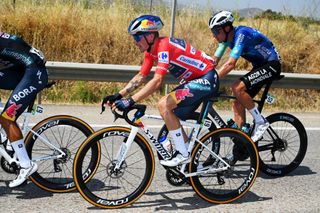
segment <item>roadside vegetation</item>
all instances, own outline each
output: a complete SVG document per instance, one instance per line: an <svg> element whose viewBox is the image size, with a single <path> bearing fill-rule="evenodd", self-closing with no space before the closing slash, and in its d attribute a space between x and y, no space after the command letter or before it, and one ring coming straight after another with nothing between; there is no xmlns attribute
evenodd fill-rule
<svg viewBox="0 0 320 213"><path fill-rule="evenodd" d="M48 61L80 62L91 63L137 65L141 64L143 56L135 46L132 39L127 33L127 26L132 19L141 14L150 13L150 8L139 1L119 0L115 1L101 0L84 1L50 0L1 0L0 5L0 31L19 35L34 46L44 52ZM269 37L276 46L283 60L283 72L320 74L320 22L307 18L297 18L270 11L266 12L253 18L246 18L236 17L235 25L248 25L258 29ZM98 104L104 95L115 92L124 85L124 83L92 82L59 81L55 87L42 93L42 100L46 103L77 103ZM209 55L213 54L217 45L207 27L207 21L212 12L212 8L202 11L191 7L182 9L178 7L176 19L174 36L184 38L194 46L204 51ZM320 110L320 92L315 90L302 90L272 89L272 93L277 97L278 102L274 107L286 109L309 111ZM170 35L170 19L171 9L161 4L156 4L152 9L152 13L161 17L166 25L160 34ZM241 59L236 68L240 70L251 70L250 64ZM154 96L148 99L146 103L154 103L159 99L161 91ZM1 96L4 100L8 93L1 91ZM229 92L228 88L222 88ZM226 104L220 104L221 108Z"/></svg>

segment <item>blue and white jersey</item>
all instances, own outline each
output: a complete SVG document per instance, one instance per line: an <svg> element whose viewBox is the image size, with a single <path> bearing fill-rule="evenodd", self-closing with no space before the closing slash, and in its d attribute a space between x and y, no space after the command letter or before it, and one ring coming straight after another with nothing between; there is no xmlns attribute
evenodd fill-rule
<svg viewBox="0 0 320 213"><path fill-rule="evenodd" d="M253 67L259 67L270 61L282 61L276 49L271 41L264 35L256 29L244 26L238 26L234 28L234 37L232 42L220 43L218 48L216 52L215 51L215 56L221 58L227 46L231 49L230 57L237 59L241 56L247 60L252 63Z"/></svg>

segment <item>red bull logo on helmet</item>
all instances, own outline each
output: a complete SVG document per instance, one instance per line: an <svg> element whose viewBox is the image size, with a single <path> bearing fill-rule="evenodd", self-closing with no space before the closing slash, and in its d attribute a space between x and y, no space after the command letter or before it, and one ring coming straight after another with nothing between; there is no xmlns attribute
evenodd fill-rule
<svg viewBox="0 0 320 213"><path fill-rule="evenodd" d="M153 22L149 20L143 20L142 22L141 20L141 25L142 29L143 29L154 30L152 29L156 30L157 28L156 24Z"/></svg>

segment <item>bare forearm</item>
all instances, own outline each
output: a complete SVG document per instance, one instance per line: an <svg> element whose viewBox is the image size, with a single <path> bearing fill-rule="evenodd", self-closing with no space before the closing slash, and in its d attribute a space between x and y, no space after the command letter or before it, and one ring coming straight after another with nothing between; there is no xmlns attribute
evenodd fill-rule
<svg viewBox="0 0 320 213"><path fill-rule="evenodd" d="M142 100L144 99L153 93L160 88L160 87L162 83L162 79L156 79L154 78L148 82L141 90L132 96L133 100L137 102Z"/></svg>
<svg viewBox="0 0 320 213"><path fill-rule="evenodd" d="M236 65L237 59L235 59L231 57L230 57L226 63L224 63L218 71L218 74L220 78L221 78L227 75L230 71L234 69Z"/></svg>
<svg viewBox="0 0 320 213"><path fill-rule="evenodd" d="M218 72L219 78L223 78L225 76L233 69L234 69L234 66L232 66L228 64L224 64L219 70Z"/></svg>
<svg viewBox="0 0 320 213"><path fill-rule="evenodd" d="M137 75L133 77L127 85L121 90L118 92L123 96L124 96L132 92L140 86L145 82L146 76L143 75L139 73Z"/></svg>

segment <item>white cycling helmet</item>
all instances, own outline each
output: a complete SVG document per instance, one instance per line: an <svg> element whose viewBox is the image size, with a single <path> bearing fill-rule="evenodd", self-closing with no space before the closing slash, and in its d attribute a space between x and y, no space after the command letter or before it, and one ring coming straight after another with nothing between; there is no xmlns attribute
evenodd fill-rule
<svg viewBox="0 0 320 213"><path fill-rule="evenodd" d="M212 16L209 20L209 21L208 25L210 29L221 27L223 27L229 24L230 26L233 22L234 20L234 18L231 12L227 11L220 11Z"/></svg>

